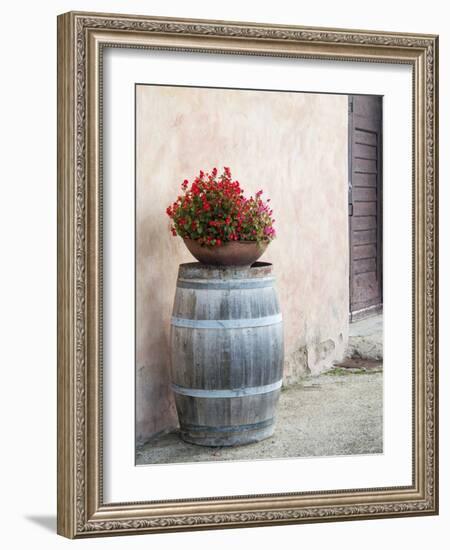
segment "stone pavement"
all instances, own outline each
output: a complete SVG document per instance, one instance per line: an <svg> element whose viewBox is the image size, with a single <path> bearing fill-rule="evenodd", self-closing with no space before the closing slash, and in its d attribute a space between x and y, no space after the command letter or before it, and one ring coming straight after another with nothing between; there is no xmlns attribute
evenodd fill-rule
<svg viewBox="0 0 450 550"><path fill-rule="evenodd" d="M348 357L356 357L366 359L371 359L377 361L382 361L383 357L383 316L381 314L366 319L350 323L349 328L349 340L347 353Z"/></svg>

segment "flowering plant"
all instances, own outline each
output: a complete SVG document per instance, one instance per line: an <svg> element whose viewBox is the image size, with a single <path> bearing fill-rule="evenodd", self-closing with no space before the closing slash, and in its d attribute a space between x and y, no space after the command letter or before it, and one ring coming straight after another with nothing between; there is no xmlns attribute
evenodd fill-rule
<svg viewBox="0 0 450 550"><path fill-rule="evenodd" d="M191 184L185 179L181 185L184 194L178 196L177 200L165 210L172 221L171 228L172 234L198 241L201 245L212 246L219 246L228 241L256 241L260 243L270 241L275 238L276 233L273 225L275 221L272 217L272 211L269 206L270 198L265 201L261 198L263 191L259 191L253 196L246 198L238 181L232 181L230 168L225 167L223 173L219 176L216 167L209 174L201 171Z"/></svg>

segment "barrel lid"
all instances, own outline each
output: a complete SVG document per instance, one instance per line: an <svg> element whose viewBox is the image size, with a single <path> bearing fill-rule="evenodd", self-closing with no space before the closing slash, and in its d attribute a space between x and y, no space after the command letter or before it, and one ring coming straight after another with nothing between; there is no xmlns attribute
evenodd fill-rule
<svg viewBox="0 0 450 550"><path fill-rule="evenodd" d="M273 264L265 262L256 262L249 267L227 267L208 265L197 262L179 264L179 268L178 277L185 279L236 279L263 278L272 275Z"/></svg>

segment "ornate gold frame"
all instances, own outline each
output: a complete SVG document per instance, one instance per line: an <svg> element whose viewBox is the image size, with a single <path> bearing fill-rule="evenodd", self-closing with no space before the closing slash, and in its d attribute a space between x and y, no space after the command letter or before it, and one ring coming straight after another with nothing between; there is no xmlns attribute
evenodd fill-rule
<svg viewBox="0 0 450 550"><path fill-rule="evenodd" d="M70 12L58 17L58 533L71 538L104 535L263 525L438 514L437 378L438 352L437 193L438 36L245 23ZM406 487L333 491L158 502L104 504L102 498L102 220L101 108L102 47L107 46L193 51L410 64L413 68L413 126L414 130L413 183L413 385L414 407L413 430L413 485Z"/></svg>

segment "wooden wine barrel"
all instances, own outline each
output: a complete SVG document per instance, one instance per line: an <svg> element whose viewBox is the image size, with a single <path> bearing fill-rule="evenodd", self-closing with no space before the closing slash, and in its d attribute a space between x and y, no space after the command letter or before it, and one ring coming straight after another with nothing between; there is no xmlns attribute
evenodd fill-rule
<svg viewBox="0 0 450 550"><path fill-rule="evenodd" d="M209 266L198 263L180 264L171 323L171 374L182 439L188 442L208 446L230 446L251 443L271 436L274 432L275 410L280 395L284 354L282 318L277 297L271 264L258 262L251 267L238 268Z"/></svg>

